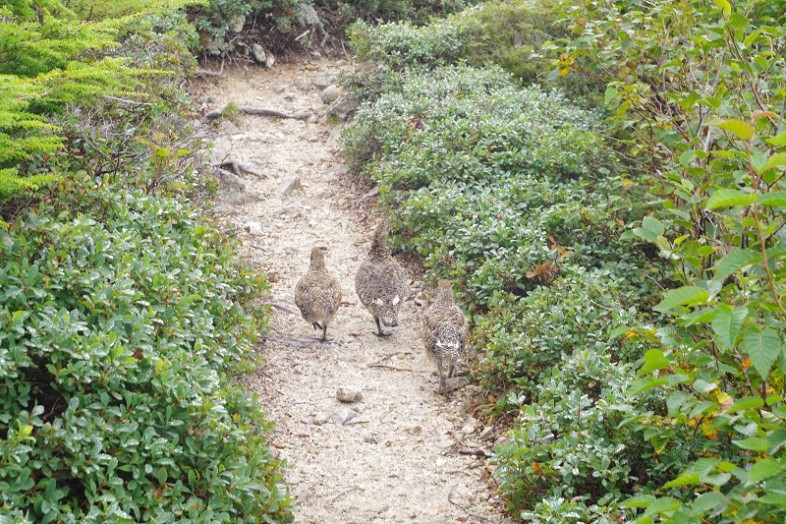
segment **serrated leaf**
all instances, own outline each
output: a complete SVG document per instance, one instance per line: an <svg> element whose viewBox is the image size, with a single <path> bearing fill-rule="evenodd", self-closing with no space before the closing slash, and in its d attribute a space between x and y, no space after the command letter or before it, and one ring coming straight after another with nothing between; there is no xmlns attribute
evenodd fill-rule
<svg viewBox="0 0 786 524"><path fill-rule="evenodd" d="M645 375L657 370L665 368L671 365L669 361L659 349L651 349L646 352L644 358L644 363L638 373L639 377Z"/></svg>
<svg viewBox="0 0 786 524"><path fill-rule="evenodd" d="M705 209L710 210L729 207L742 206L746 206L757 202L757 194L753 193L748 193L734 189L718 189L710 196L705 205Z"/></svg>
<svg viewBox="0 0 786 524"><path fill-rule="evenodd" d="M718 8L722 11L724 16L728 17L730 15L732 7L729 1L727 0L715 0L715 3Z"/></svg>
<svg viewBox="0 0 786 524"><path fill-rule="evenodd" d="M760 261L762 257L759 251L744 249L733 249L719 261L715 274L714 279L721 282L733 273L747 266Z"/></svg>
<svg viewBox="0 0 786 524"><path fill-rule="evenodd" d="M735 402L725 413L730 414L740 411L750 409L756 409L764 405L764 401L759 397L745 397Z"/></svg>
<svg viewBox="0 0 786 524"><path fill-rule="evenodd" d="M774 207L786 207L786 191L776 191L764 194L763 194L758 197L758 202L760 205Z"/></svg>
<svg viewBox="0 0 786 524"><path fill-rule="evenodd" d="M778 147L786 146L786 130L773 137L766 139L767 142L772 145Z"/></svg>
<svg viewBox="0 0 786 524"><path fill-rule="evenodd" d="M708 291L702 288L695 286L685 286L670 291L665 295L664 299L653 308L655 311L663 313L679 306L686 305L684 306L694 305L706 302L710 295Z"/></svg>
<svg viewBox="0 0 786 524"><path fill-rule="evenodd" d="M780 338L777 332L771 329L762 331L758 330L749 330L744 335L740 347L747 352L754 367L762 378L766 379L773 364L781 352L782 346Z"/></svg>
<svg viewBox="0 0 786 524"><path fill-rule="evenodd" d="M786 165L786 152L780 152L774 154L768 158L767 162L762 166L759 172L762 173L779 166L783 166Z"/></svg>
<svg viewBox="0 0 786 524"><path fill-rule="evenodd" d="M736 344L736 340L744 321L748 314L748 309L744 307L733 307L721 303L715 311L711 322L711 326L716 335L719 342L726 348L733 348Z"/></svg>
<svg viewBox="0 0 786 524"><path fill-rule="evenodd" d="M742 449L764 452L769 448L769 444L767 440L763 438L757 437L750 437L745 439L739 440L732 440L733 444Z"/></svg>
<svg viewBox="0 0 786 524"><path fill-rule="evenodd" d="M709 492L701 495L694 501L692 508L693 511L697 513L705 513L719 506L727 504L726 498L721 494L717 492Z"/></svg>
<svg viewBox="0 0 786 524"><path fill-rule="evenodd" d="M731 119L718 124L717 127L721 129L732 133L739 138L746 141L751 139L755 133L755 128L749 124L738 119Z"/></svg>
<svg viewBox="0 0 786 524"><path fill-rule="evenodd" d="M758 499L761 502L768 505L786 506L786 493L780 492L774 492L770 491Z"/></svg>
<svg viewBox="0 0 786 524"><path fill-rule="evenodd" d="M780 473L781 473L783 468L778 460L767 457L769 458L764 458L753 465L748 473L748 477L747 484L749 485L764 480Z"/></svg>
<svg viewBox="0 0 786 524"><path fill-rule="evenodd" d="M679 487L681 486L698 484L701 482L699 477L700 476L694 473L683 473L673 480L663 485L663 489L666 489L674 487Z"/></svg>

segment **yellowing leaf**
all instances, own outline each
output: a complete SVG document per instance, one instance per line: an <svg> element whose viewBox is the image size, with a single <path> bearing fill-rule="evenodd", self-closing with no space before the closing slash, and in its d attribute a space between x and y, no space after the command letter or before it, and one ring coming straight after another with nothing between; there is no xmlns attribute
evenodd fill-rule
<svg viewBox="0 0 786 524"><path fill-rule="evenodd" d="M746 141L751 139L755 133L755 128L749 124L738 119L732 119L721 123L717 127L721 129L732 133L742 140Z"/></svg>

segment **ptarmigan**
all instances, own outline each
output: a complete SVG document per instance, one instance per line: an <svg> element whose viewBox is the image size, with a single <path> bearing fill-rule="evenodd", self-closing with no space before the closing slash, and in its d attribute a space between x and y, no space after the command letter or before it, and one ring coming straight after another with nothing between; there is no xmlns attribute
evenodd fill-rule
<svg viewBox="0 0 786 524"><path fill-rule="evenodd" d="M446 378L443 372L443 363L448 362L448 369L447 378L451 378L454 374L457 361L462 355L466 346L468 337L468 326L466 318L462 311L456 306L450 281L442 279L439 283L432 303L425 312L422 319L422 334L427 353L436 363L440 380L440 394L447 395Z"/></svg>
<svg viewBox="0 0 786 524"><path fill-rule="evenodd" d="M390 224L386 219L378 225L374 235L368 259L364 261L358 270L355 280L356 291L362 303L372 314L376 323L379 337L391 335L383 331L382 326L389 327L394 327L398 325L398 313L401 302L405 299L408 287L406 273L402 266L392 258L390 250L385 243L390 232Z"/></svg>
<svg viewBox="0 0 786 524"><path fill-rule="evenodd" d="M313 325L314 329L322 329L322 336L321 341L326 341L326 333L328 325L335 315L341 302L342 293L339 281L329 274L325 266L324 254L327 248L321 247L314 247L311 252L310 266L308 271L298 282L295 289L295 301L304 319Z"/></svg>

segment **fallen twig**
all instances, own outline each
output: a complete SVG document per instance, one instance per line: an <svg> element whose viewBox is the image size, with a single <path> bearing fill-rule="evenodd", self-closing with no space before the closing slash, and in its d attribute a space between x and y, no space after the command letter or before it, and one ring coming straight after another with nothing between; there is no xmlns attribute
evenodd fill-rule
<svg viewBox="0 0 786 524"><path fill-rule="evenodd" d="M366 367L373 368L382 368L389 369L397 371L413 372L413 369L409 368L404 368L383 364L370 364Z"/></svg>
<svg viewBox="0 0 786 524"><path fill-rule="evenodd" d="M275 308L293 315L297 315L299 314L286 307L278 304L272 303L267 303L265 304L269 306Z"/></svg>
<svg viewBox="0 0 786 524"><path fill-rule="evenodd" d="M197 69L194 74L197 76L206 76L219 77L223 76L224 72L224 66L226 61L222 60L220 70L217 72L209 70L203 69Z"/></svg>
<svg viewBox="0 0 786 524"><path fill-rule="evenodd" d="M293 114L286 113L281 111L263 108L257 108L246 106L242 106L237 109L242 113L255 116L260 116L281 118L301 120L305 120L314 115L310 112Z"/></svg>

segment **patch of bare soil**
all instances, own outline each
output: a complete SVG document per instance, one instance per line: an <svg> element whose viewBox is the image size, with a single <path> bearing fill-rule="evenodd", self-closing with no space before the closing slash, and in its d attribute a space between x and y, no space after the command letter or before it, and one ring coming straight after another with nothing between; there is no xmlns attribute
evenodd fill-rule
<svg viewBox="0 0 786 524"><path fill-rule="evenodd" d="M493 491L487 457L494 435L464 411L468 400L475 390L471 385L452 393L448 399L439 395L435 368L425 355L419 335L420 302L412 298L423 287L417 275L411 275L410 299L403 303L398 326L391 337L377 338L373 318L361 305L354 290L354 277L369 248L376 217L363 217L352 203L363 197L348 191L338 147L340 125L327 123L320 87L350 65L342 61L307 61L276 66L272 69L228 70L222 77L204 79L194 90L208 112L234 101L239 107L263 108L301 117L285 119L242 113L236 123L221 119L209 125L214 135L213 163L223 163L228 171L237 170L239 176L225 175L218 211L241 229L246 253L270 278L272 288L266 300L274 305L271 334L260 346L266 365L248 380L249 387L259 395L263 410L277 425L270 442L286 461L286 478L296 505L296 523L322 524L508 522ZM316 340L322 334L301 318L292 298L296 282L308 270L310 249L315 246L327 246L327 269L342 282L343 304L328 330L328 344ZM362 401L344 404L336 399L337 389L346 385L361 390Z"/></svg>

